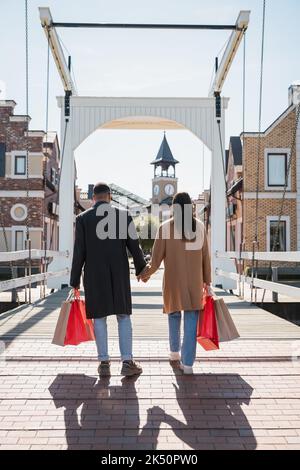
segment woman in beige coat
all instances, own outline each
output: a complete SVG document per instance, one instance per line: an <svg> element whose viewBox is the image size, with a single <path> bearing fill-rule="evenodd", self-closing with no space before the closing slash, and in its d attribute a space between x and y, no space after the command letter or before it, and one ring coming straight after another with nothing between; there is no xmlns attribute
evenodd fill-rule
<svg viewBox="0 0 300 470"><path fill-rule="evenodd" d="M187 193L177 193L173 199L173 216L160 226L153 246L151 263L143 273L142 280L147 281L152 274L160 267L162 261L164 261L163 296L164 306L163 312L168 314L170 353L170 360L174 363L181 361L180 366L184 373L189 374L194 373L192 368L196 354L196 334L199 312L202 308L203 291L211 284L211 272L210 259L207 238L203 223L194 217L191 199ZM180 348L180 331L182 310L184 314L184 330L183 341Z"/></svg>

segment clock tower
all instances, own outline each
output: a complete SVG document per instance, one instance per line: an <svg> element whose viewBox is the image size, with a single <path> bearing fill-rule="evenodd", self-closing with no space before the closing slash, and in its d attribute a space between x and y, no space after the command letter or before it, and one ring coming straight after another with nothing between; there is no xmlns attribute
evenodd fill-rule
<svg viewBox="0 0 300 470"><path fill-rule="evenodd" d="M152 180L152 204L166 204L171 205L173 196L177 191L177 181L175 167L179 162L174 158L166 138L166 133L164 132L163 140L155 160L150 163L154 166L154 176Z"/></svg>

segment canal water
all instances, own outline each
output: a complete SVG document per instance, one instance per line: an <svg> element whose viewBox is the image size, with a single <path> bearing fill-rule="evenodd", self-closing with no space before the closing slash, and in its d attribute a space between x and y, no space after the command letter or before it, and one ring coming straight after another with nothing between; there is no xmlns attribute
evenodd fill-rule
<svg viewBox="0 0 300 470"><path fill-rule="evenodd" d="M273 302L267 303L263 303L262 308L267 311L296 325L300 326L300 303L298 302L275 303Z"/></svg>

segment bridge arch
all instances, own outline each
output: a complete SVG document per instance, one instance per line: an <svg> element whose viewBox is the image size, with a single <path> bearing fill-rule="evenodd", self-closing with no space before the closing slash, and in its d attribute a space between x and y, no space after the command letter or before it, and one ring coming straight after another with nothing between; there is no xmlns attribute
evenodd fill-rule
<svg viewBox="0 0 300 470"><path fill-rule="evenodd" d="M215 114L215 97L201 98L150 98L136 97L132 98L116 97L109 98L103 97L94 97L70 96L70 115L66 117L65 112L64 98L58 97L58 104L61 109L61 131L63 150L63 161L61 169L60 186L62 196L59 206L60 223L59 232L59 250L68 250L72 254L74 232L73 225L74 192L73 188L75 167L74 162L74 150L98 128L109 129L185 129L190 131L200 139L212 153L211 170L211 245L213 280L214 285L221 284L226 288L232 288L232 281L215 275L216 268L228 270L227 264L231 262L214 256L217 251L225 252L225 184L223 170L223 164L225 144L225 111L228 105L228 98L223 98L221 102L222 110L222 118L220 118L220 133ZM71 257L67 260L55 260L59 265L54 269L70 268ZM69 282L67 278L55 280L50 287L58 287Z"/></svg>
<svg viewBox="0 0 300 470"><path fill-rule="evenodd" d="M71 133L73 151L93 132L98 128L139 129L180 129L180 128L189 130L197 136L209 149L213 151L215 102L214 98L113 98L91 97L71 97ZM58 98L59 107L63 107L63 98ZM227 108L228 99L223 99L223 107Z"/></svg>

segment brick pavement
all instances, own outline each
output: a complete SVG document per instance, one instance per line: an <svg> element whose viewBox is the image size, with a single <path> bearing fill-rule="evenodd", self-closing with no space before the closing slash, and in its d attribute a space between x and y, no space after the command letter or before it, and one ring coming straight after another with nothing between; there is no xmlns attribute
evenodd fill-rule
<svg viewBox="0 0 300 470"><path fill-rule="evenodd" d="M134 350L144 369L143 375L136 379L122 379L119 375L118 345L113 324L111 328L112 378L99 381L96 371L95 345L91 343L76 347L60 348L51 344L50 340L56 317L48 303L42 316L33 310L23 309L13 314L0 317L0 332L6 343L5 353L0 356L0 449L180 449L300 449L300 363L295 356L299 347L300 336L298 328L257 310L244 311L237 299L225 296L226 301L233 305L233 316L243 333L241 339L221 346L220 351L206 353L198 348L195 376L188 377L174 372L167 361L168 345L166 334L166 318L159 314L161 300L157 287L148 289L144 296L143 289L136 287L134 321L138 334L134 342ZM261 330L254 324L258 318L262 319ZM149 329L151 319L160 325ZM282 337L277 333L282 328ZM142 321L148 315L147 322ZM31 325L27 330L24 326Z"/></svg>

